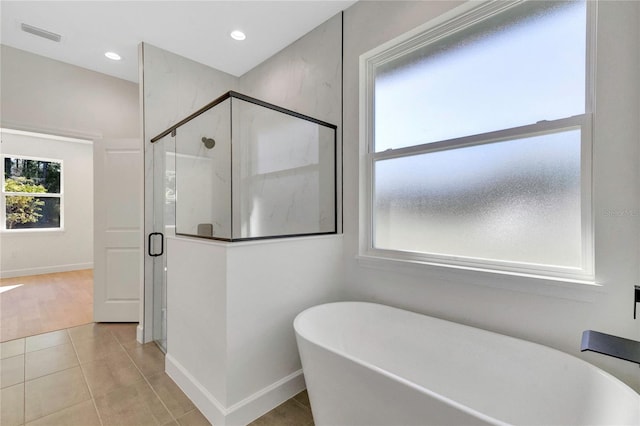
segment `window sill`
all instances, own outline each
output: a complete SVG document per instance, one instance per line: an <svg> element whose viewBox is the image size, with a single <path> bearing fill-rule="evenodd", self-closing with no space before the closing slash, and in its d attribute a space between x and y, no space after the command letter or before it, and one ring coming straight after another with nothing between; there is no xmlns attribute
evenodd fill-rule
<svg viewBox="0 0 640 426"><path fill-rule="evenodd" d="M55 234L60 234L65 232L65 228L51 228L37 229L31 228L29 229L10 229L12 230L4 229L0 229L0 233L4 236L16 235L30 235Z"/></svg>
<svg viewBox="0 0 640 426"><path fill-rule="evenodd" d="M507 290L584 302L594 302L599 295L604 293L603 285L591 280L582 280L554 277L497 270L468 267L463 266L431 263L413 260L398 259L374 256L365 254L356 257L358 265L365 268L369 268L439 280L471 285L479 285L487 287Z"/></svg>

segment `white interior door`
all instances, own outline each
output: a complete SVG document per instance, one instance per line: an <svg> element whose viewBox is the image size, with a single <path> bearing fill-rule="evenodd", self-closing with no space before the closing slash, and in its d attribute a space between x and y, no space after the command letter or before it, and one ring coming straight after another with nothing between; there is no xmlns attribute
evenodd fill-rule
<svg viewBox="0 0 640 426"><path fill-rule="evenodd" d="M143 158L140 141L136 139L103 139L95 142L94 149L94 322L138 322L142 272L141 268L142 206L142 174Z"/></svg>

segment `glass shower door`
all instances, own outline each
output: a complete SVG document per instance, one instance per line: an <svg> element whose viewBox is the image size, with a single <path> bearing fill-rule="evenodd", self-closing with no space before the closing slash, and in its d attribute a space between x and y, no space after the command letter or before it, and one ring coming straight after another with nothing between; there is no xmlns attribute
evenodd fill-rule
<svg viewBox="0 0 640 426"><path fill-rule="evenodd" d="M153 339L165 353L167 349L167 274L166 237L175 235L175 157L175 136L168 135L153 144L153 205L154 217L153 234L150 238L150 253L153 258Z"/></svg>

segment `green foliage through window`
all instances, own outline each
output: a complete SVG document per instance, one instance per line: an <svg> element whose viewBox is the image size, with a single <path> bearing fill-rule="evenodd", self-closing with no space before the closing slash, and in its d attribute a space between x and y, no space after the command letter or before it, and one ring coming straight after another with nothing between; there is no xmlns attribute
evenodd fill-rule
<svg viewBox="0 0 640 426"><path fill-rule="evenodd" d="M33 196L6 196L6 225L8 229L13 229L16 224L37 223L42 216L41 212L45 202L40 199ZM5 192L46 193L44 186L35 184L30 180L23 177L19 177L15 179L6 179L5 184Z"/></svg>
<svg viewBox="0 0 640 426"><path fill-rule="evenodd" d="M32 159L9 157L3 158L4 166L4 182L3 189L5 200L5 229L40 228L60 228L60 221L61 163L52 161L45 161Z"/></svg>
<svg viewBox="0 0 640 426"><path fill-rule="evenodd" d="M4 157L4 174L5 180L19 177L23 177L29 180L34 184L43 186L48 193L59 193L61 181L61 162L46 161L22 158L8 157Z"/></svg>

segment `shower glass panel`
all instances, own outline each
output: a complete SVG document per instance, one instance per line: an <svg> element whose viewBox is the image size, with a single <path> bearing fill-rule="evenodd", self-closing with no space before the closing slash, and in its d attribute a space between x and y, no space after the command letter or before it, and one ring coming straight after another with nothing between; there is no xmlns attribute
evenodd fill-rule
<svg viewBox="0 0 640 426"><path fill-rule="evenodd" d="M321 125L240 99L232 99L232 132L234 136L234 177L233 181L234 207L234 238L260 238L285 235L330 233L335 231L335 129Z"/></svg>
<svg viewBox="0 0 640 426"><path fill-rule="evenodd" d="M175 182L176 198L175 211L176 235L194 236L230 242L257 239L336 233L336 126L235 92L228 92L155 138L151 142L160 140L169 133L175 133Z"/></svg>
<svg viewBox="0 0 640 426"><path fill-rule="evenodd" d="M153 232L157 235L152 241L151 251L157 254L153 258L153 275L154 279L153 290L153 338L166 353L167 323L167 312L166 257L161 249L164 243L158 240L175 234L175 138L168 134L153 145L153 162L154 184L153 198L154 206L154 215Z"/></svg>
<svg viewBox="0 0 640 426"><path fill-rule="evenodd" d="M175 162L176 166L176 234L224 239L231 239L231 124L229 118L231 100L227 99L215 107L210 109L182 126L176 132Z"/></svg>

